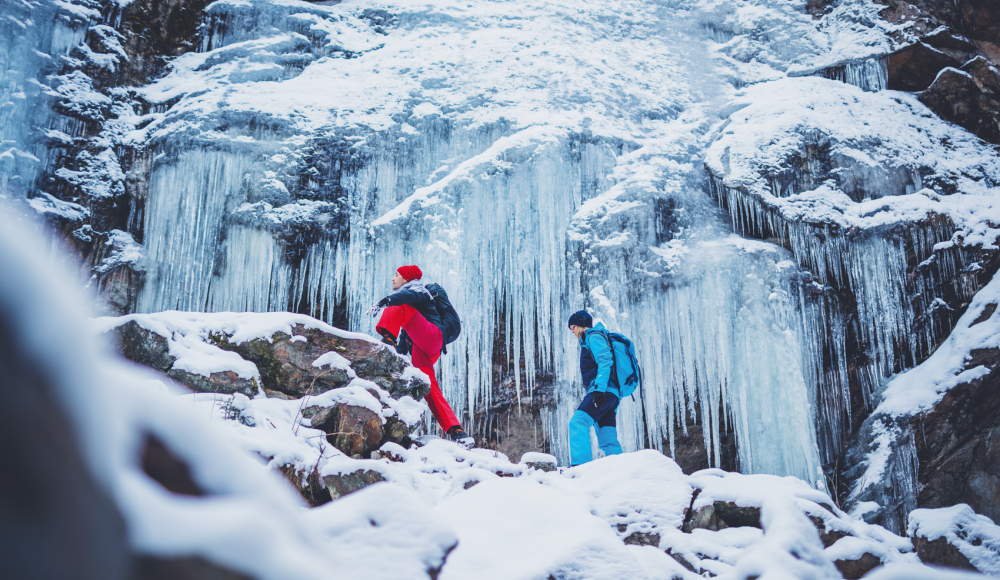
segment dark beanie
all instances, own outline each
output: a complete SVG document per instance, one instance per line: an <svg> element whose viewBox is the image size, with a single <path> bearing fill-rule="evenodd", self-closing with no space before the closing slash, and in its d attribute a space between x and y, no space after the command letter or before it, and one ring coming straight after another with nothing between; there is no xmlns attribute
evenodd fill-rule
<svg viewBox="0 0 1000 580"><path fill-rule="evenodd" d="M570 326L576 325L577 326L589 328L593 326L593 318L589 313L583 310L581 310L572 314L569 319L568 324Z"/></svg>
<svg viewBox="0 0 1000 580"><path fill-rule="evenodd" d="M414 265L405 265L398 268L397 271L407 282L422 278L422 272L418 266Z"/></svg>

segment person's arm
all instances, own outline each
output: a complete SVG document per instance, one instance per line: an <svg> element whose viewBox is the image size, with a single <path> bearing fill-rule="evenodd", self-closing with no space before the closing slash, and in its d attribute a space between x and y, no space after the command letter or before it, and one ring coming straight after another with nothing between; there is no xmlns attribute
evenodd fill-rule
<svg viewBox="0 0 1000 580"><path fill-rule="evenodd" d="M591 352L598 366L598 372L596 377L593 382L596 392L605 393L608 389L608 384L611 374L614 361L609 342L605 336L596 332L592 332L587 335L587 345Z"/></svg>
<svg viewBox="0 0 1000 580"><path fill-rule="evenodd" d="M379 302L379 306L383 307L392 306L398 306L406 304L414 306L422 300L425 296L421 293L409 289L405 289L394 293L384 298Z"/></svg>

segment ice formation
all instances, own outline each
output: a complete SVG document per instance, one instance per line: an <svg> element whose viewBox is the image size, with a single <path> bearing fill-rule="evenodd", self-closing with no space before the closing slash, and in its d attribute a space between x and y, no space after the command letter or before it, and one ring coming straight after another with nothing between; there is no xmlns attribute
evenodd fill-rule
<svg viewBox="0 0 1000 580"><path fill-rule="evenodd" d="M147 176L144 196L129 199L128 227L111 236L82 225L75 236L105 236L110 249L99 264L144 271L144 285L128 307L146 313L167 310L305 312L363 333L372 330L362 311L388 291L388 277L400 263L414 263L447 288L464 321L463 334L439 366L444 393L470 422L493 401L494 363L500 360L531 393L537 374L551 375L558 405L542 414L554 455L567 460L566 424L580 394L576 348L562 323L574 309L589 308L610 327L636 339L648 382L640 397L623 402L619 424L625 449L667 448L695 422L702 424L709 461L719 464L721 433L735 432L742 471L797 476L820 488L828 484L821 468L841 451L850 421L849 381L861 381L870 393L899 359L896 343L907 337L908 365L945 331L938 322L915 330L898 297L913 289L903 279L902 244L916 247L921 259L947 260L946 274L971 266L976 256L943 247L960 230L968 243L988 233L968 205L987 207L996 169L989 162L974 170L986 150L955 129L946 130L912 99L886 94L883 56L895 46L871 2L845 0L816 22L798 1L760 0L655 3L440 1L431 4L222 0L207 7L199 49L170 60L169 74L133 91L101 91L83 71L116 67L120 47L110 28L120 9L81 2L57 3L76 27L56 33L33 24L34 53L15 57L33 66L40 88L77 117L106 119L81 159L52 178L82 194L72 202L40 192L30 196L31 208L84 222L94 200L120 199L125 181L119 155L130 150ZM733 151L752 140L750 113L766 119L780 149L803 146L802 134L823 132L829 107L856 117L834 119L858 141L831 158L842 181L835 185L808 167L756 182L769 168ZM955 223L917 228L906 244L863 232L857 244L833 233L820 245L809 222L859 230L924 220L931 210ZM874 362L850 377L844 336L867 329ZM76 136L65 117L31 118L55 143ZM853 331L833 290L853 292L863 324ZM44 61L72 51L78 64L46 72ZM27 125L14 123L4 142L29 143ZM0 185L15 198L15 173L3 165ZM740 234L770 239L778 244L739 238L711 191L723 202ZM891 125L903 127L883 144L866 139ZM928 191L927 187L961 192L965 205ZM8 86L37 86L5 72ZM769 210L756 198L773 189ZM774 99L785 116L763 110ZM936 305L928 290L919 310ZM969 281L959 292L969 296L977 287Z"/></svg>

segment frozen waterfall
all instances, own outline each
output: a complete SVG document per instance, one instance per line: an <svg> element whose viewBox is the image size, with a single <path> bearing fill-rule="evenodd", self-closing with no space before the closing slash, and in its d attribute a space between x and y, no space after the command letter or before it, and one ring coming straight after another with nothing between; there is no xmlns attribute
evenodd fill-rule
<svg viewBox="0 0 1000 580"><path fill-rule="evenodd" d="M130 227L141 244L144 281L131 307L141 312L168 310L299 311L367 333L373 329L363 310L389 291L389 276L402 263L415 263L446 288L463 318L463 334L439 364L442 387L458 413L472 424L494 401L497 375L512 372L517 394L534 392L537 375L551 376L556 405L541 414L553 453L566 462L566 424L581 395L577 348L564 325L569 314L582 307L636 341L647 388L622 404L619 426L627 451L649 446L672 453L676 437L699 423L710 464L720 464L722 436L734 433L742 471L797 476L817 487L827 486L823 470L841 450L851 422L850 373L846 350L850 326L838 290L856 293L867 342L894 346L899 336L927 333L918 350L938 337L933 331L911 328L908 313L894 302L907 287L905 256L875 235L861 244L816 243L804 226L749 223L775 219L705 171L706 149L728 131L740 88L803 75L826 76L876 92L885 86L884 56L891 44L867 3L845 0L818 26L799 4L777 0L560 3L542 0L514 4L482 0L383 5L361 0L332 5L288 1L220 0L207 7L197 50L172 59L168 74L134 91L135 103L115 109L115 155L142 154L146 191L131 202ZM870 396L897 357L890 347L863 381ZM915 233L924 258L948 231ZM876 171L858 170L855 190L871 189ZM885 179L910 179L910 166ZM871 267L878 283L861 284ZM83 40L65 32L67 48Z"/></svg>

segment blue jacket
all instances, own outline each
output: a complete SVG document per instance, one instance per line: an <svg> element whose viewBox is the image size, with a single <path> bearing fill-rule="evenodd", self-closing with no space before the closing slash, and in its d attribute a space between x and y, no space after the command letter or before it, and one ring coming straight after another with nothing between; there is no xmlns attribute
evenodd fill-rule
<svg viewBox="0 0 1000 580"><path fill-rule="evenodd" d="M598 322L592 329L588 329L581 340L581 357L580 362L583 385L587 388L587 392L605 392L611 389L618 391L617 380L610 380L614 361L610 344L606 338L601 332L607 332L602 323Z"/></svg>

